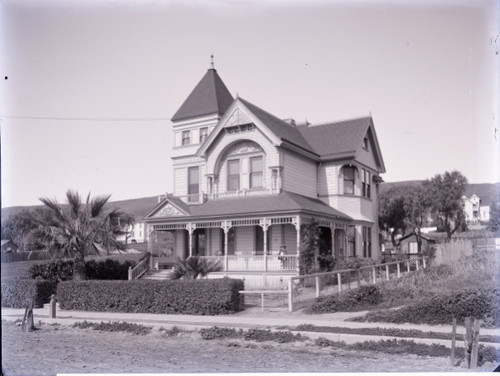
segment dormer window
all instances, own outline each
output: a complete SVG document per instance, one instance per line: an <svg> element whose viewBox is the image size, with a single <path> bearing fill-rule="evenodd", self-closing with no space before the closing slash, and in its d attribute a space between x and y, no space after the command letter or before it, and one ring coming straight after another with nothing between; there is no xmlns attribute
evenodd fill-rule
<svg viewBox="0 0 500 376"><path fill-rule="evenodd" d="M189 145L191 143L190 140L190 131L188 130L182 132L182 145Z"/></svg>
<svg viewBox="0 0 500 376"><path fill-rule="evenodd" d="M345 166L344 168L343 166L344 186L344 194L354 195L354 186L355 178L354 167Z"/></svg>
<svg viewBox="0 0 500 376"><path fill-rule="evenodd" d="M200 144L204 142L208 135L208 128L206 127L202 127L204 128L200 128L199 141Z"/></svg>

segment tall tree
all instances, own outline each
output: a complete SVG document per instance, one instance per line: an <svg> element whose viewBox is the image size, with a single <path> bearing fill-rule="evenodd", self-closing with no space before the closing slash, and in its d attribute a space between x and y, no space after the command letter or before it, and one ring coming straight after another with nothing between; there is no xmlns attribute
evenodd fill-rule
<svg viewBox="0 0 500 376"><path fill-rule="evenodd" d="M417 241L418 251L420 254L422 246L422 236L421 229L427 224L432 205L431 198L428 191L422 186L414 186L416 187L411 187L405 192L404 197L405 227L415 235Z"/></svg>
<svg viewBox="0 0 500 376"><path fill-rule="evenodd" d="M125 249L125 245L116 239L117 236L127 234L122 229L131 221L131 217L122 211L117 209L107 212L105 210L105 206L111 196L103 196L90 199L90 193L87 197L86 201L82 202L80 195L76 192L70 190L66 193L67 205L61 205L55 200L44 198L40 199L50 212L50 216L46 219L38 215L35 219L38 225L37 231L42 237L55 257L73 257L75 261L74 275L76 279L86 279L85 270L85 257L100 252L96 244L102 245L105 250L116 249L121 250Z"/></svg>
<svg viewBox="0 0 500 376"><path fill-rule="evenodd" d="M432 206L438 216L440 223L447 235L446 241L450 241L453 234L463 225L465 220L461 198L464 195L467 182L467 178L458 171L454 171L436 175L431 179L424 182L424 186L427 190L432 203Z"/></svg>
<svg viewBox="0 0 500 376"><path fill-rule="evenodd" d="M391 189L379 195L379 227L383 230L390 232L392 244L395 248L396 245L395 236L398 232L405 233L407 224L405 221L406 215L404 207L405 197L403 188L397 187Z"/></svg>

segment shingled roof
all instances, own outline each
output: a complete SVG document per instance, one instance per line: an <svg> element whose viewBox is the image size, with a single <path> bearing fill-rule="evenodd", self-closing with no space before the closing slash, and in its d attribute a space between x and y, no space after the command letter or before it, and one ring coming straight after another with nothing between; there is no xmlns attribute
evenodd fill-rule
<svg viewBox="0 0 500 376"><path fill-rule="evenodd" d="M215 200L209 200L203 204L188 206L182 203L182 209L187 211L191 217L203 218L202 217L236 216L244 214L245 216L273 212L305 212L348 220L353 219L345 214L329 206L319 199L315 199L290 192L284 191L277 195L241 197L233 199ZM178 205L180 200L176 197L168 196L167 200L173 204ZM156 208L152 210L150 215L158 211L162 204L159 204ZM181 220L187 218L180 216L171 219Z"/></svg>
<svg viewBox="0 0 500 376"><path fill-rule="evenodd" d="M238 98L248 109L278 137L285 141L300 147L303 149L314 153L314 150L295 126L288 123L269 113L255 105L241 98Z"/></svg>
<svg viewBox="0 0 500 376"><path fill-rule="evenodd" d="M297 128L304 138L311 146L315 153L321 156L334 155L341 155L349 153L355 153L360 146L363 139L371 123L371 117L361 118L313 126L302 125Z"/></svg>
<svg viewBox="0 0 500 376"><path fill-rule="evenodd" d="M206 73L171 119L173 122L195 117L212 114L222 115L227 109L233 101L233 98L229 91L215 69L211 68Z"/></svg>

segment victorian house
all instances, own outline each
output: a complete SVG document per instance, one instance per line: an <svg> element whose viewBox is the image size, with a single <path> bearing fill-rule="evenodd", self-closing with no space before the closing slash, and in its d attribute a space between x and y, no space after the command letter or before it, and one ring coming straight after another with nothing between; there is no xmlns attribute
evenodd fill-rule
<svg viewBox="0 0 500 376"><path fill-rule="evenodd" d="M380 257L378 222L378 186L385 169L372 118L367 117L321 124L299 124L290 119L284 120L240 97L234 99L213 66L206 73L172 118L174 143L173 152L173 193L160 197L157 205L145 218L149 234L149 246L152 253L166 264L175 262L176 258L201 257L218 260L224 268L223 274L252 280L253 286L279 286L286 276L298 274L301 237L301 226L315 220L321 226L323 241L334 258L358 257L375 258Z"/></svg>

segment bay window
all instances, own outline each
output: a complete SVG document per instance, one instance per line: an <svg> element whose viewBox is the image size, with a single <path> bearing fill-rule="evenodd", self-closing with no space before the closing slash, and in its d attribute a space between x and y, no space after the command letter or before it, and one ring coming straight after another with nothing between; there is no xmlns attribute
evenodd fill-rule
<svg viewBox="0 0 500 376"><path fill-rule="evenodd" d="M240 187L240 161L241 160L238 159L234 160L228 160L227 165L227 173L228 171L227 180L227 190L230 191L238 191Z"/></svg>
<svg viewBox="0 0 500 376"><path fill-rule="evenodd" d="M258 156L260 157L254 157L250 158L250 178L249 187L252 188L262 187L263 185L262 176L263 178L263 160L262 156Z"/></svg>

